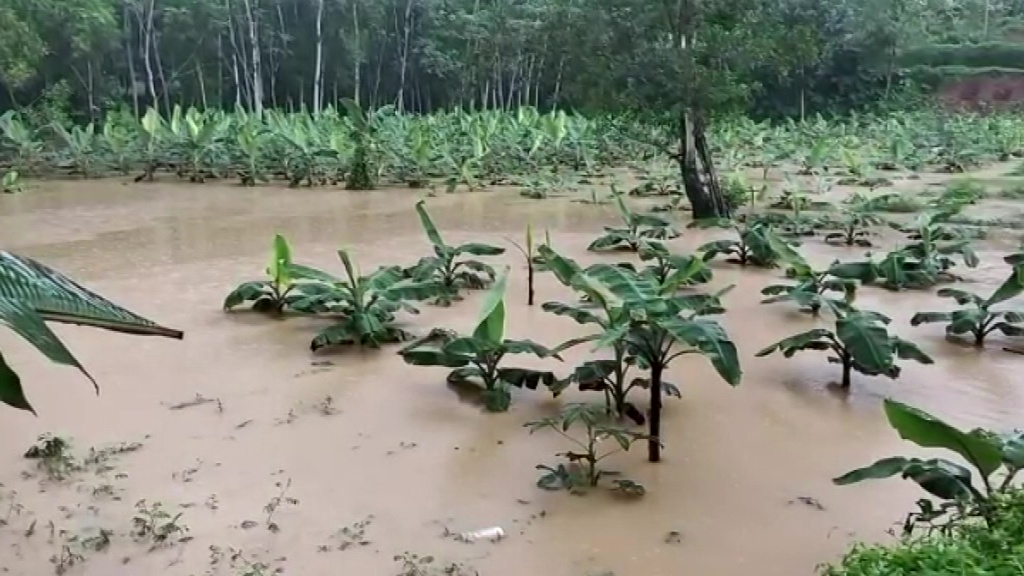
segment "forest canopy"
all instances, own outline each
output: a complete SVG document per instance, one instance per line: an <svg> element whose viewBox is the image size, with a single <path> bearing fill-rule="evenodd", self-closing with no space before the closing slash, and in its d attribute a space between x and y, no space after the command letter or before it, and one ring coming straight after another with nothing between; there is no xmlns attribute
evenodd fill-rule
<svg viewBox="0 0 1024 576"><path fill-rule="evenodd" d="M83 120L123 106L137 111L153 105L166 114L172 106L321 108L346 96L373 107L392 103L401 110L423 112L452 107L570 107L587 113L667 109L679 100L679 62L672 24L680 21L693 28L694 71L686 77L699 86L706 110L768 116L848 110L915 91L915 70L930 81L941 80L943 66L1005 67L1017 52L1012 24L1024 14L1024 2L1015 0L629 0L6 0L0 8L0 108L48 107ZM1003 43L986 51L985 43Z"/></svg>

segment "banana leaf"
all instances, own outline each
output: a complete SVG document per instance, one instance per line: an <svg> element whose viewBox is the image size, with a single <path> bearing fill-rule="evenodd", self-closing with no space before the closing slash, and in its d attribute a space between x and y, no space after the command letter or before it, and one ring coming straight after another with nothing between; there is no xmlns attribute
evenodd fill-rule
<svg viewBox="0 0 1024 576"><path fill-rule="evenodd" d="M53 362L78 368L91 381L98 392L97 382L50 328L46 325L45 321L88 326L135 335L148 335L183 339L182 331L159 325L107 300L60 273L30 258L0 250L0 321L32 345ZM13 407L35 413L24 392L17 374L0 355L0 401Z"/></svg>

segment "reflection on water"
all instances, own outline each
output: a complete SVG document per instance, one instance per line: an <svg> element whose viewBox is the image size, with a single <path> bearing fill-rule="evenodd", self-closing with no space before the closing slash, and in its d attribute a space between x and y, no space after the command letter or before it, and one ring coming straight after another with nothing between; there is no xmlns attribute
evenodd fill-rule
<svg viewBox="0 0 1024 576"><path fill-rule="evenodd" d="M308 320L279 321L220 311L221 298L237 283L260 275L273 232L286 234L299 261L337 270L336 249L350 246L363 266L412 262L430 250L412 207L419 197L408 189L361 192L157 184L133 186L104 182L46 184L46 189L0 198L0 246L41 259L143 314L186 331L184 342L142 339L66 326L56 327L102 385L99 398L76 372L51 365L6 332L0 346L25 379L40 417L3 410L2 496L16 489L19 509L0 530L0 569L11 574L38 574L51 569L46 559L59 552L60 530L112 529L117 533L109 551L89 553L80 574L233 574L227 558L212 564L210 547L235 548L294 574L389 574L397 572L392 556L407 551L468 563L488 576L616 574L646 576L692 574L812 574L817 563L836 558L853 538L878 540L919 494L899 480L838 489L829 478L879 457L909 451L885 425L878 402L890 394L965 424L1010 428L1024 400L1009 378L1018 357L954 346L941 339L941 326L910 328L912 312L949 305L929 295L862 290L860 305L890 314L899 333L917 341L938 360L936 366L907 365L900 381L857 378L850 396L837 395L826 385L838 375L822 356L753 358L761 347L815 322L780 305L762 306L759 289L779 275L716 264L716 285L735 283L724 320L743 354L744 382L731 390L698 357L673 364L668 378L681 385L684 399L667 402L665 462L648 465L641 450L612 458L612 466L648 486L646 498L627 502L599 492L581 498L536 490L534 465L552 462L567 447L555 437L528 434L521 423L556 411L560 402L538 393L517 395L510 413L490 416L456 401L443 384L444 371L406 367L390 349L311 357L306 346L319 323ZM536 230L550 229L555 248L586 262L624 257L586 255L584 248L604 224L615 223L613 209L558 200L528 201L506 191L429 198L432 214L452 243L472 238L497 244L521 237L528 220ZM29 465L20 455L43 431L73 436L81 453L91 445L143 441L142 450L113 459L109 472L81 472L66 487L20 478ZM182 507L192 542L153 552L124 535L140 498ZM509 333L553 344L579 332L576 323L523 306L525 273L511 278ZM478 296L448 309L426 307L410 326L468 328L475 320ZM462 544L443 534L501 525L510 537L499 543ZM264 507L289 478L296 504L278 508L273 517L281 532L266 531ZM338 550L337 532L372 515L363 546ZM971 275L985 291L1002 279L998 252L982 252L986 266ZM860 255L810 241L802 251L818 263ZM682 252L726 233L690 230L670 245ZM568 297L564 289L542 275L537 286L539 301ZM197 396L220 401L174 411L168 407ZM819 511L794 499L813 496L826 508ZM588 353L582 348L568 355L564 370ZM518 254L510 251L506 263L520 271ZM23 535L34 521L37 535ZM48 522L58 534L50 543Z"/></svg>

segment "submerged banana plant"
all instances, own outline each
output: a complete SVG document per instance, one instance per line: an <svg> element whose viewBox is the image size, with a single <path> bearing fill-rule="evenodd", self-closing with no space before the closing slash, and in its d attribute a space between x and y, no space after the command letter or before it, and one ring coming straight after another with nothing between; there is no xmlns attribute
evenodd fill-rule
<svg viewBox="0 0 1024 576"><path fill-rule="evenodd" d="M324 347L354 345L377 348L386 343L398 343L412 339L413 335L398 325L397 312L404 311L411 314L418 314L418 310L411 303L438 297L443 288L438 282L430 280L420 281L406 278L399 266L381 267L368 275L361 275L346 250L342 250L338 253L345 270L345 277L341 279L336 278L327 286L327 291L309 298L312 307L337 317L338 321L315 336L311 343L311 350L316 351Z"/></svg>
<svg viewBox="0 0 1024 576"><path fill-rule="evenodd" d="M475 394L489 412L503 412L508 410L512 399L511 388L535 389L541 385L554 390L561 389L560 381L553 372L541 370L505 366L504 361L508 355L528 354L541 358L561 359L559 353L564 347L550 349L531 340L506 339L506 315L505 298L508 270L506 269L498 278L486 296L477 326L471 335L459 335L449 330L435 329L425 337L411 343L399 352L407 364L422 366L438 366L452 369L447 378L448 384L463 393Z"/></svg>
<svg viewBox="0 0 1024 576"><path fill-rule="evenodd" d="M614 227L606 226L604 234L595 240L588 246L588 250L597 251L617 250L637 252L645 240L671 239L680 236L679 232L673 228L670 221L658 215L637 213L628 208L623 199L621 194L614 194L615 201L623 226Z"/></svg>
<svg viewBox="0 0 1024 576"><path fill-rule="evenodd" d="M443 287L443 292L438 295L437 303L448 306L452 301L461 299L461 291L465 289L483 289L490 285L496 277L495 270L488 264L464 256L495 256L505 253L505 248L480 243L470 242L455 246L447 245L426 209L424 200L419 200L416 205L416 210L428 239L433 247L434 255L421 258L417 264L405 271L407 276L421 281L432 280L439 282Z"/></svg>
<svg viewBox="0 0 1024 576"><path fill-rule="evenodd" d="M273 242L271 259L266 271L268 279L245 282L232 291L225 299L222 307L227 311L247 302L251 302L254 311L277 315L282 314L286 309L297 312L308 313L323 312L327 309L314 307L316 300L310 297L324 294L329 289L324 283L333 281L333 277L316 269L293 262L291 248L283 235L276 234Z"/></svg>

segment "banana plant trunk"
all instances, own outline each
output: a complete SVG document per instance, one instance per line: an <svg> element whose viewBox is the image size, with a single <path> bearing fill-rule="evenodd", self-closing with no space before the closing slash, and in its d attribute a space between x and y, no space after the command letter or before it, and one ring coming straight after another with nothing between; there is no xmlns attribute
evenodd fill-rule
<svg viewBox="0 0 1024 576"><path fill-rule="evenodd" d="M700 114L689 108L683 108L679 114L679 151L676 156L686 195L691 205L693 219L726 218L731 216L731 210L723 195L705 134L705 127Z"/></svg>
<svg viewBox="0 0 1024 576"><path fill-rule="evenodd" d="M842 364L842 374L841 387L844 391L850 389L852 380L852 372L853 362L848 356L844 356Z"/></svg>
<svg viewBox="0 0 1024 576"><path fill-rule="evenodd" d="M649 416L650 424L649 433L650 437L648 441L649 462L660 462L660 453L661 443L660 436L662 401L662 378L663 366L659 363L654 363L651 367L651 389L650 412Z"/></svg>

